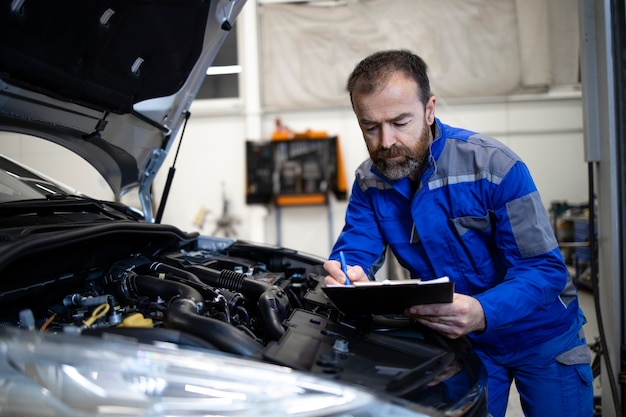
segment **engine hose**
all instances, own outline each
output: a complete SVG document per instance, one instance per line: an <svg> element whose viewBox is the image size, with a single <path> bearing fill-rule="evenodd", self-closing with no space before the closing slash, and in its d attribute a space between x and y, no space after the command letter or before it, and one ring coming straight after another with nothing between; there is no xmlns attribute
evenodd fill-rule
<svg viewBox="0 0 626 417"><path fill-rule="evenodd" d="M177 268L173 266L159 262L155 262L150 265L150 269L157 272L168 272L173 274L184 278L197 283L203 283L197 276L190 272L182 269Z"/></svg>
<svg viewBox="0 0 626 417"><path fill-rule="evenodd" d="M165 323L168 327L186 332L204 339L222 351L245 356L250 356L262 350L262 345L231 325L215 319L199 315L199 307L202 297L198 291L185 284L177 282L164 280L145 275L129 275L123 279L128 294L136 298L147 295L158 296L170 300L165 319Z"/></svg>
<svg viewBox="0 0 626 417"><path fill-rule="evenodd" d="M262 345L243 332L231 325L215 319L198 315L195 311L195 306L192 301L187 299L177 298L172 301L168 310L167 319L167 324L173 328L183 330L209 341L219 349L224 352L235 354L247 357L252 356L264 349Z"/></svg>
<svg viewBox="0 0 626 417"><path fill-rule="evenodd" d="M208 267L198 265L194 265L189 267L202 281L214 286L241 292L245 296L256 300L264 330L264 334L271 340L278 340L284 334L285 330L282 323L287 316L290 310L288 295L279 287L266 282L252 279L244 274L228 270L219 271Z"/></svg>
<svg viewBox="0 0 626 417"><path fill-rule="evenodd" d="M220 294L215 288L201 282L191 281L174 274L167 274L164 279L170 281L178 282L188 286L194 289L199 292L204 300L208 299L212 299L216 297Z"/></svg>
<svg viewBox="0 0 626 417"><path fill-rule="evenodd" d="M63 300L64 306L84 306L82 307L96 306L100 305L109 301L109 295L105 294L100 296L83 296L77 293L66 296Z"/></svg>
<svg viewBox="0 0 626 417"><path fill-rule="evenodd" d="M221 271L199 265L192 265L186 268L192 271L200 280L212 286L220 288L225 288L242 293L248 297L258 299L262 293L271 288L273 286L266 282L252 279L242 273L226 270Z"/></svg>
<svg viewBox="0 0 626 417"><path fill-rule="evenodd" d="M129 274L122 280L123 292L133 298L139 298L145 295L155 295L167 300L177 297L191 300L197 304L201 303L203 299L202 295L195 289L182 283L167 280L163 280L147 275L143 275Z"/></svg>
<svg viewBox="0 0 626 417"><path fill-rule="evenodd" d="M267 291L266 291L259 297L258 306L261 319L264 324L265 335L270 339L277 341L282 337L285 332L282 322L287 317L288 298L285 292L281 288L275 287Z"/></svg>

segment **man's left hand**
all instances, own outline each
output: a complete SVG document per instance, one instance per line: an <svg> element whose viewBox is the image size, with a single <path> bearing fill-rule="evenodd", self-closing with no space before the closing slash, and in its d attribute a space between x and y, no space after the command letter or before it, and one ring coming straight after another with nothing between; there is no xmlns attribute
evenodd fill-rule
<svg viewBox="0 0 626 417"><path fill-rule="evenodd" d="M455 339L475 331L481 331L485 330L485 320L483 308L480 303L476 298L461 294L455 293L453 297L452 303L432 304L426 304L413 306L405 310L405 314L432 329L450 338Z"/></svg>

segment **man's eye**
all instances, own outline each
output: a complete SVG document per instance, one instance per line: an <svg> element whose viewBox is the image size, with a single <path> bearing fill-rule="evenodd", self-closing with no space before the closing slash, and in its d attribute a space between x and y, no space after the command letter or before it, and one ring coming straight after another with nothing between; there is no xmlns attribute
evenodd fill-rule
<svg viewBox="0 0 626 417"><path fill-rule="evenodd" d="M369 132L375 131L378 127L374 125L368 125L370 126L365 126L365 130Z"/></svg>

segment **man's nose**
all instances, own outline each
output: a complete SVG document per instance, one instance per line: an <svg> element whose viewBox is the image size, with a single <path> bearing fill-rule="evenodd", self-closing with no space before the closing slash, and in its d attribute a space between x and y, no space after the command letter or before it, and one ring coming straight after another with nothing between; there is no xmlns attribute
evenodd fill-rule
<svg viewBox="0 0 626 417"><path fill-rule="evenodd" d="M392 147L396 142L393 132L390 126L383 125L380 131L381 133L381 142L382 146L384 149L388 149Z"/></svg>

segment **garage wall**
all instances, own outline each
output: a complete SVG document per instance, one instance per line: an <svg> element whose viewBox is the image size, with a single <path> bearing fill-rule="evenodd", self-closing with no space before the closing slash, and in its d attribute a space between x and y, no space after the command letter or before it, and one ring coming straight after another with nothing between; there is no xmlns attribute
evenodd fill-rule
<svg viewBox="0 0 626 417"><path fill-rule="evenodd" d="M578 84L579 43L577 6L569 0L479 0L466 1L452 0L339 0L319 2L291 2L287 0L257 0L261 3L258 8L263 86L263 107L268 108L316 108L342 105L346 75L363 56L382 49L406 48L420 55L428 64L433 91L448 98L505 96L528 91L545 91L548 86Z"/></svg>

